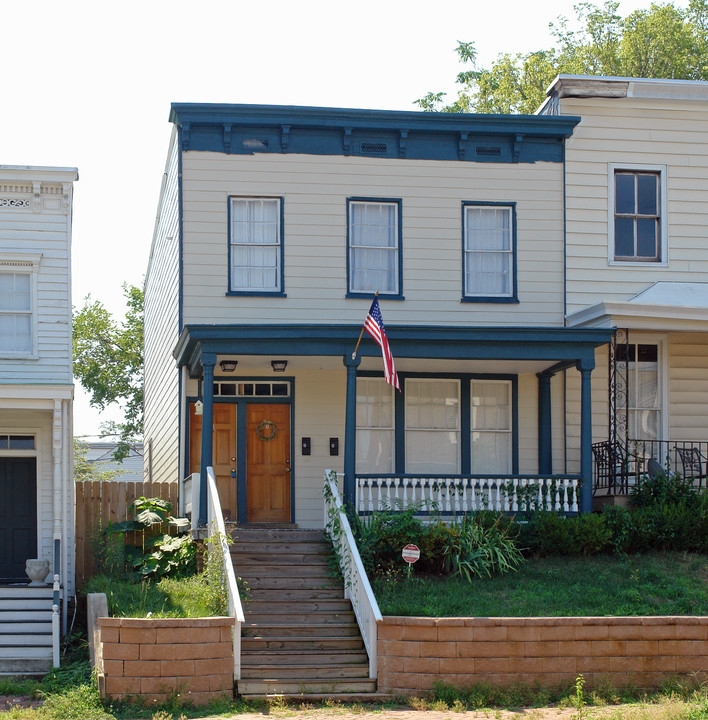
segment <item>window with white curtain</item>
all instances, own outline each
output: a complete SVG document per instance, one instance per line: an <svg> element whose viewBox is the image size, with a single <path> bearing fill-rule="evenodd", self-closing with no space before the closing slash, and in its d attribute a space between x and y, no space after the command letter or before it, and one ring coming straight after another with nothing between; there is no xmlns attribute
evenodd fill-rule
<svg viewBox="0 0 708 720"><path fill-rule="evenodd" d="M511 407L512 393L511 381L483 380L472 380L471 385L470 401L471 423L471 473L476 474L508 474L512 472L512 411Z"/></svg>
<svg viewBox="0 0 708 720"><path fill-rule="evenodd" d="M33 321L32 310L33 290L32 285L33 279L32 272L19 272L0 270L0 354L25 355L33 353ZM26 265L31 269L32 265L29 261Z"/></svg>
<svg viewBox="0 0 708 720"><path fill-rule="evenodd" d="M378 201L350 199L348 203L348 213L349 293L371 293L378 292L383 295L400 295L401 289L399 274L400 230L399 223L400 201Z"/></svg>
<svg viewBox="0 0 708 720"><path fill-rule="evenodd" d="M514 298L514 205L481 205L464 203L463 247L464 263L464 298Z"/></svg>
<svg viewBox="0 0 708 720"><path fill-rule="evenodd" d="M230 291L239 292L282 292L282 249L281 226L281 200L277 198L253 198L231 197L230 254Z"/></svg>
<svg viewBox="0 0 708 720"><path fill-rule="evenodd" d="M659 375L659 347L655 344L629 344L628 346L617 344L616 359L619 363L624 360L625 353L627 353L628 370L628 438L638 440L659 440L661 433L661 397Z"/></svg>
<svg viewBox="0 0 708 720"><path fill-rule="evenodd" d="M460 381L452 379L441 379L407 378L405 382L405 422L406 472L414 474L425 473L436 473L447 474L460 472Z"/></svg>
<svg viewBox="0 0 708 720"><path fill-rule="evenodd" d="M367 473L394 473L395 451L394 388L382 378L373 378L359 377L357 381L356 434L356 472Z"/></svg>

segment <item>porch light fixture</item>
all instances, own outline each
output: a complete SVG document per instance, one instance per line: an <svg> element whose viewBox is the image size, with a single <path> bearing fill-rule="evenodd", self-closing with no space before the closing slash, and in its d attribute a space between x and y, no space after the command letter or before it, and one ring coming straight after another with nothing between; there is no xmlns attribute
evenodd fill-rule
<svg viewBox="0 0 708 720"><path fill-rule="evenodd" d="M285 371L287 366L288 362L287 360L272 360L271 365L274 372L281 373Z"/></svg>
<svg viewBox="0 0 708 720"><path fill-rule="evenodd" d="M234 372L238 363L238 360L223 360L219 362L220 369L221 367L222 372L229 373Z"/></svg>

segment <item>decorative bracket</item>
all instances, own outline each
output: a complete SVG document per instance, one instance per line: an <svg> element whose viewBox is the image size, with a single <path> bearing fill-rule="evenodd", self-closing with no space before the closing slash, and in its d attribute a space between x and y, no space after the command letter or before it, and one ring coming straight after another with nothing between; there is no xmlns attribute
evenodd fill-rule
<svg viewBox="0 0 708 720"><path fill-rule="evenodd" d="M458 159L463 160L464 158L468 136L468 132L460 132L458 142Z"/></svg>
<svg viewBox="0 0 708 720"><path fill-rule="evenodd" d="M281 125L281 152L287 153L290 139L290 133L291 125Z"/></svg>
<svg viewBox="0 0 708 720"><path fill-rule="evenodd" d="M519 157L521 148L521 145L524 140L524 134L517 134L514 141L513 148L513 162L516 163L519 161Z"/></svg>
<svg viewBox="0 0 708 720"><path fill-rule="evenodd" d="M232 123L224 123L223 128L223 138L224 150L225 154L230 152L232 136L231 135L232 127Z"/></svg>
<svg viewBox="0 0 708 720"><path fill-rule="evenodd" d="M185 122L181 124L182 146L183 151L188 150L190 141L190 134L191 126L189 122Z"/></svg>
<svg viewBox="0 0 708 720"><path fill-rule="evenodd" d="M71 183L62 183L62 196L63 214L68 215L70 208L70 195L72 186Z"/></svg>
<svg viewBox="0 0 708 720"><path fill-rule="evenodd" d="M352 127L344 127L344 133L343 142L344 154L347 156L351 154L351 143Z"/></svg>
<svg viewBox="0 0 708 720"><path fill-rule="evenodd" d="M32 183L34 196L33 203L33 208L34 212L39 213L41 209L41 182L36 181Z"/></svg>
<svg viewBox="0 0 708 720"><path fill-rule="evenodd" d="M408 131L406 130L401 130L399 140L399 156L404 157L406 155Z"/></svg>

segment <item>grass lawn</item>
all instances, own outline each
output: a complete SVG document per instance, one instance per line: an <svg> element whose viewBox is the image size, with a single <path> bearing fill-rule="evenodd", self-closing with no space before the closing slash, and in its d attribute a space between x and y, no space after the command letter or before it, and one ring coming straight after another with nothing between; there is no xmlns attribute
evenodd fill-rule
<svg viewBox="0 0 708 720"><path fill-rule="evenodd" d="M474 580L471 584L459 578L413 577L409 579L374 578L372 585L383 615L443 617L467 616L498 617L546 616L671 615L708 615L708 555L668 552L630 556L554 557L530 559L515 572Z"/></svg>

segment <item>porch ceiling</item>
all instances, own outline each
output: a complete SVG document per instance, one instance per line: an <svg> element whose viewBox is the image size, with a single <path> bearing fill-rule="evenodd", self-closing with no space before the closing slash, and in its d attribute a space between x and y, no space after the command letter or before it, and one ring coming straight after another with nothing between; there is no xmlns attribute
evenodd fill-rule
<svg viewBox="0 0 708 720"><path fill-rule="evenodd" d="M590 370L594 365L594 348L609 342L614 331L610 328L553 328L402 326L391 326L386 330L399 371L418 370L424 363L430 371L430 360L457 362L469 372L484 372L481 366L492 367L498 373L502 363L514 371L534 371L538 372L555 365L580 363ZM186 365L193 376L201 375L201 358L208 353L214 363L218 356L236 357L245 355L304 360L309 358L320 363L329 356L341 368L342 358L352 353L361 329L359 325L190 325L184 328L173 353L178 365ZM368 339L359 346L359 354L368 365L367 358L380 358L380 348Z"/></svg>

